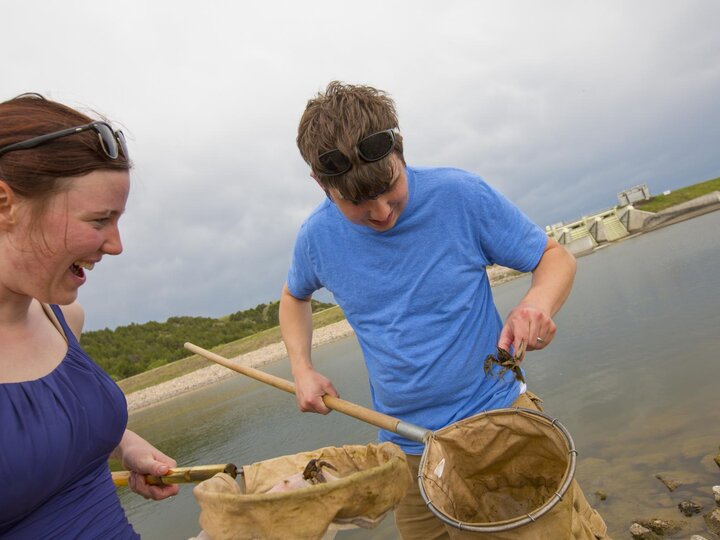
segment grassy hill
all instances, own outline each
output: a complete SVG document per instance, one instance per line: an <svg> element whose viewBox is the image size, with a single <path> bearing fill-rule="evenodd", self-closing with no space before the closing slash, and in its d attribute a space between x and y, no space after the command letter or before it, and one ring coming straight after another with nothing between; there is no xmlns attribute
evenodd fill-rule
<svg viewBox="0 0 720 540"><path fill-rule="evenodd" d="M81 345L99 365L116 380L123 379L174 362L188 356L183 344L188 341L204 344L206 348L233 343L277 327L279 323L279 302L275 301L219 318L182 316L169 318L166 322L150 322L119 327L114 330L108 329L84 332L81 337ZM312 311L316 312L332 308L334 304L311 301Z"/></svg>
<svg viewBox="0 0 720 540"><path fill-rule="evenodd" d="M160 383L213 364L198 355L188 356L183 344L189 341L229 358L281 341L278 318L278 301L216 319L196 317L173 317L165 323L150 322L143 325L134 324L111 331L107 329L82 334L82 344L91 355L115 379L126 394ZM667 195L656 195L649 200L635 203L636 208L651 212L656 212L715 191L720 191L720 177L678 189ZM338 306L313 301L313 315L314 327L318 328L345 319L344 314ZM520 273L501 267L488 269L492 284L496 285L515 277Z"/></svg>
<svg viewBox="0 0 720 540"><path fill-rule="evenodd" d="M193 355L118 381L120 388L127 394L167 381L213 364L213 363L197 355ZM281 341L280 327L276 326L251 335L228 343L218 345L213 348L208 344L207 340L201 337L193 342L198 345L211 350L219 355L231 358L258 349L267 345ZM337 305L326 309L319 310L313 313L313 325L317 328L343 320L345 317L341 309ZM181 348L185 341L194 341L188 338L182 341Z"/></svg>
<svg viewBox="0 0 720 540"><path fill-rule="evenodd" d="M671 192L667 195L659 195L651 197L648 201L644 201L638 202L633 205L637 209L650 212L658 212L667 208L696 198L714 191L720 191L720 178L713 179L681 188Z"/></svg>

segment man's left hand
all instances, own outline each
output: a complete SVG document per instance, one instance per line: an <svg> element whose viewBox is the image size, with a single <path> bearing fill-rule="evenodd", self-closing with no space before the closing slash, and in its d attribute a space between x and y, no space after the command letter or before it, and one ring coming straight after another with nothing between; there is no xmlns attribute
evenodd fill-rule
<svg viewBox="0 0 720 540"><path fill-rule="evenodd" d="M531 304L520 304L511 311L504 324L498 343L498 348L510 351L511 345L514 352L519 349L521 340L525 340L527 351L543 349L552 341L556 333L556 326L548 312Z"/></svg>

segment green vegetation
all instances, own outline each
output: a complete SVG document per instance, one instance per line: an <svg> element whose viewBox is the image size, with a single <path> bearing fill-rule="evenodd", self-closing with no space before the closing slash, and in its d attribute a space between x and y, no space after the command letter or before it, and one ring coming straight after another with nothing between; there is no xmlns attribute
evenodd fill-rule
<svg viewBox="0 0 720 540"><path fill-rule="evenodd" d="M233 350L237 343L250 336L256 336L260 346L264 346L263 333L278 326L279 301L266 304L261 304L251 309L237 312L219 319L204 317L173 317L162 323L153 321L146 323L119 327L114 330L107 329L82 333L81 345L99 365L117 381L176 361L188 355L182 344L189 341L207 348L225 344ZM335 305L312 300L313 313L331 308ZM269 339L279 341L279 329L276 329L276 335Z"/></svg>
<svg viewBox="0 0 720 540"><path fill-rule="evenodd" d="M112 330L107 329L82 333L81 342L86 351L115 379L126 394L160 383L211 365L210 361L196 355L188 356L183 344L189 341L226 357L231 358L281 341L278 316L279 302L272 302L216 319L203 317L173 317L162 323L152 321L144 324L133 324ZM656 212L715 191L720 191L720 177L676 190L667 195L659 195L635 204L636 208L651 212ZM314 328L318 328L345 319L344 314L338 306L312 300ZM520 273L498 267L491 277L491 283L495 285L511 279Z"/></svg>
<svg viewBox="0 0 720 540"><path fill-rule="evenodd" d="M118 384L125 394L134 392L186 374L213 364L213 363L197 355L193 355L182 359L119 381ZM231 358L260 348L281 341L281 334L278 326L272 328L233 342L216 346L212 351L224 357ZM338 305L313 313L313 327L318 328L346 319ZM196 341L189 339L183 340L183 345L187 340L207 349L212 349L203 338ZM325 306L332 304L319 304Z"/></svg>
<svg viewBox="0 0 720 540"><path fill-rule="evenodd" d="M642 201L634 204L634 207L640 210L651 212L657 212L669 207L688 201L714 191L720 191L720 178L710 180L692 185L673 191L668 195L660 195L652 197L647 201Z"/></svg>

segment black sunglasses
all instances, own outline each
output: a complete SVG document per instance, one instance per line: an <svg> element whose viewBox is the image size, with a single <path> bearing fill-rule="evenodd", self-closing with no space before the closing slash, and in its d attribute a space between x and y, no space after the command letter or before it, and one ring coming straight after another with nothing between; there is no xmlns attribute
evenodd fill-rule
<svg viewBox="0 0 720 540"><path fill-rule="evenodd" d="M12 151L33 148L53 140L92 129L98 134L101 146L105 154L111 159L117 159L121 152L126 159L130 159L124 134L120 130L114 131L110 125L103 121L95 121L88 124L76 127L66 129L36 137L0 148L0 156Z"/></svg>
<svg viewBox="0 0 720 540"><path fill-rule="evenodd" d="M395 135L396 129L392 128L372 134L360 140L355 148L358 155L364 162L375 162L380 160L390 154L394 147L395 143ZM342 153L337 149L333 149L318 156L318 160L322 168L316 171L325 176L338 176L344 174L352 168L352 164L349 158Z"/></svg>

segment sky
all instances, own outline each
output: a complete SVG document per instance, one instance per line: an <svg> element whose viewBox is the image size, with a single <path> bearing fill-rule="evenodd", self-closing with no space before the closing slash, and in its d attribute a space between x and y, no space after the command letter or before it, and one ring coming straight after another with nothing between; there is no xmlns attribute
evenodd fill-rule
<svg viewBox="0 0 720 540"><path fill-rule="evenodd" d="M477 173L509 198L540 226L569 221L615 205L619 191L645 182L653 195L720 176L720 2L709 0L484 1L366 0L361 3L332 0L243 1L125 0L119 3L102 0L25 0L3 10L0 46L5 53L0 78L0 101L30 90L113 121L127 135L132 160L131 195L120 223L125 252L97 264L80 292L88 331L185 315L217 317L279 299L298 226L325 195L311 179L295 145L297 126L307 101L333 80L371 85L388 92L396 102L408 165L453 166Z"/></svg>

